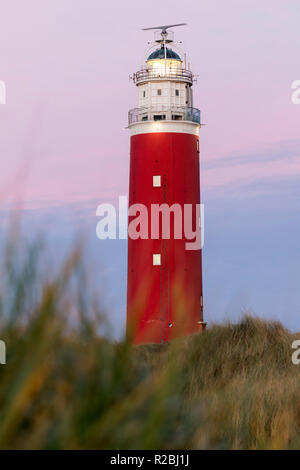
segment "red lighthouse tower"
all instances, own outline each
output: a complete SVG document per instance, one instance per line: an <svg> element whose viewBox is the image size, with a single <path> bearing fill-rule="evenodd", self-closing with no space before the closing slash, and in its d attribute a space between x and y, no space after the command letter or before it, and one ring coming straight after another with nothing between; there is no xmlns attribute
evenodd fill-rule
<svg viewBox="0 0 300 470"><path fill-rule="evenodd" d="M187 244L191 239L186 233L185 222L191 222L195 234L201 225L201 219L196 209L200 204L199 143L200 111L193 107L193 96L192 89L194 77L178 53L172 48L173 38L169 28L183 24L146 29L161 30L155 42L155 50L147 57L145 65L132 77L138 89L138 107L129 111L129 127L131 136L129 206L142 205L148 210L147 223L149 227L148 237L143 236L131 238L129 232L128 247L127 324L127 334L132 343L162 343L179 336L191 334L202 330L205 326L203 318L202 265L202 246L195 249L187 249ZM181 237L175 234L175 211L182 213ZM159 231L153 231L153 207L159 210ZM169 215L170 227L169 233L165 234L163 216ZM192 207L191 211L186 214L187 206ZM132 220L129 213L129 227Z"/></svg>

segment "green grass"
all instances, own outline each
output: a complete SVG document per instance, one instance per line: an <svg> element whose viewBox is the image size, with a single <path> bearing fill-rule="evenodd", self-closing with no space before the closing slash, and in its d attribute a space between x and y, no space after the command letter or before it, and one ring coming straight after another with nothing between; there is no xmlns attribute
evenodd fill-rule
<svg viewBox="0 0 300 470"><path fill-rule="evenodd" d="M125 342L115 343L98 335L104 320L92 299L87 298L84 279L78 252L72 255L55 275L42 277L36 266L38 255L35 249L29 250L22 262L16 263L17 250L8 250L4 260L0 299L0 339L5 340L7 347L7 364L0 367L0 449L277 449L300 448L300 368L291 363L291 345L295 337L277 323L270 323L247 316L238 324L212 325L205 333L174 341L171 345L149 345L133 347Z"/></svg>

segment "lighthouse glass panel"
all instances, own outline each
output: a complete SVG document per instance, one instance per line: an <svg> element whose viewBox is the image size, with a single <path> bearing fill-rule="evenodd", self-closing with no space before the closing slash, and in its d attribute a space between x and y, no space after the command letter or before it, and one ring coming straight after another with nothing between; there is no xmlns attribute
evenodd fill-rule
<svg viewBox="0 0 300 470"><path fill-rule="evenodd" d="M152 73L151 75L154 77L159 77L177 75L181 70L182 65L180 60L166 59L160 59L156 60L150 60L146 63L149 69Z"/></svg>

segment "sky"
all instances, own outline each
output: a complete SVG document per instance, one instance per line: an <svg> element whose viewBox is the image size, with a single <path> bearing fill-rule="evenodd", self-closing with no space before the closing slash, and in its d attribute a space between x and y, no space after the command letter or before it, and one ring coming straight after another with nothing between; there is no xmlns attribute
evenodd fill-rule
<svg viewBox="0 0 300 470"><path fill-rule="evenodd" d="M0 79L6 83L6 105L0 105L0 212L3 230L5 216L17 210L22 216L25 232L33 236L41 231L57 252L69 246L78 235L85 237L88 265L95 288L102 296L118 335L124 330L126 306L126 241L99 241L96 237L96 207L102 202L109 202L128 193L129 167L129 134L126 129L128 110L137 106L137 90L129 78L143 63L153 33L140 30L157 24L185 22L188 26L176 29L175 37L186 52L193 71L198 77L194 90L194 105L201 109L203 125L200 136L202 201L205 205L205 244L203 254L205 316L208 323L238 319L242 311L250 311L260 316L280 320L291 330L300 330L300 252L298 248L299 231L300 135L300 106L292 104L291 82L300 79L300 35L299 30L300 4L298 0L212 0L208 2L155 0L148 4L137 0L101 2L97 0L9 0L0 0Z"/></svg>

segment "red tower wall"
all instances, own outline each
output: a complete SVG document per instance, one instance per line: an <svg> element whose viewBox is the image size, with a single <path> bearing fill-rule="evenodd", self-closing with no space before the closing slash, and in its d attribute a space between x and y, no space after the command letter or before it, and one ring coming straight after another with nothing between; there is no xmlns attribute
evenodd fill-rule
<svg viewBox="0 0 300 470"><path fill-rule="evenodd" d="M149 240L128 238L128 278L127 301L127 335L134 344L165 342L176 337L190 334L201 330L203 324L202 275L202 254L200 250L194 251L186 251L186 239L174 240L174 224L171 217L171 236L169 240L160 239L152 240L150 234L151 204L180 204L182 208L186 204L200 204L200 186L198 136L188 133L161 132L140 134L131 136L129 205L144 204L148 209ZM161 187L153 187L153 175L161 175ZM153 266L153 254L161 254L161 266ZM196 228L195 210L193 230Z"/></svg>

